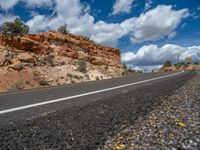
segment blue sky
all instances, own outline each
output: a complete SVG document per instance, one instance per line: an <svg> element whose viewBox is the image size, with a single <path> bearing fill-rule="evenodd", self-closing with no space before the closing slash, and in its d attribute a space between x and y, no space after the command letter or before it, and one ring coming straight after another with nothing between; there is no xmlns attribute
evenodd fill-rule
<svg viewBox="0 0 200 150"><path fill-rule="evenodd" d="M73 33L87 36L99 43L110 46L116 47L121 49L122 57L122 61L134 67L141 68L150 68L160 66L164 61L169 60L175 62L177 53L181 54L181 59L183 60L187 57L193 57L193 59L198 60L197 52L200 51L200 0L110 0L106 1L100 0L0 0L0 24L6 21L10 21L19 16L26 24L30 26L31 32L35 32L46 31L50 29L57 29L60 25L67 24L69 31Z"/></svg>

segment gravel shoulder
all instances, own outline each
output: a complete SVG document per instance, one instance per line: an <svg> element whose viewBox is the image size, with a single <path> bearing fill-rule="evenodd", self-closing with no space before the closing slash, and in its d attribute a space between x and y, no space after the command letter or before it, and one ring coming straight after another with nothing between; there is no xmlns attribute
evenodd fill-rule
<svg viewBox="0 0 200 150"><path fill-rule="evenodd" d="M111 141L107 140L109 137L113 137L116 135L125 133L124 129L128 130L130 126L136 124L136 121L141 120L160 105L176 90L181 87L190 79L194 76L194 73L187 73L179 77L175 77L171 79L166 79L161 82L149 83L129 91L119 93L118 95L105 97L82 105L78 105L64 110L48 114L39 118L33 119L21 120L14 123L3 126L0 126L0 150L9 149L47 150L58 150L62 149L83 150L99 149L104 147L104 149L114 149L115 144L115 140ZM198 93L194 88L193 95L196 99ZM197 84L196 78L186 85L186 87L193 82ZM144 124L142 120L142 125L146 127L145 118L144 120ZM180 121L187 123L180 116ZM138 123L138 127L140 127L141 123ZM140 141L137 138L136 141ZM129 144L127 140L127 146ZM186 129L182 127L181 129ZM106 146L104 146L106 141Z"/></svg>
<svg viewBox="0 0 200 150"><path fill-rule="evenodd" d="M167 98L163 99L163 103L145 116L141 116L136 120L132 126L126 127L121 127L119 132L113 137L110 137L102 149L104 150L117 149L139 149L143 150L148 149L172 150L200 150L200 72L198 72L196 76L182 87L180 89L176 90L174 94Z"/></svg>

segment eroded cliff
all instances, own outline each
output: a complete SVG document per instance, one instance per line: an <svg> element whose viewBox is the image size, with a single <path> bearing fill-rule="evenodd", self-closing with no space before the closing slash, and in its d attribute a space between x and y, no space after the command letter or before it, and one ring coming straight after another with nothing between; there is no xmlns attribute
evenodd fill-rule
<svg viewBox="0 0 200 150"><path fill-rule="evenodd" d="M92 80L96 80L108 78L117 77L121 75L122 71L121 63L120 58L120 50L115 48L108 47L97 44L86 37L69 34L65 35L57 32L42 32L44 33L33 34L29 34L13 38L0 35L0 91L5 91L9 89L16 88L32 88L44 85L59 85ZM80 65L79 60L81 63L85 63L85 72L79 70Z"/></svg>

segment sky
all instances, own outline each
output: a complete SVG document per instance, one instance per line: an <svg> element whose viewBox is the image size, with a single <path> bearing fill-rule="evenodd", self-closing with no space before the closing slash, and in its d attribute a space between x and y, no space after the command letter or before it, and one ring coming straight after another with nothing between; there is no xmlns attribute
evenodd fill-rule
<svg viewBox="0 0 200 150"><path fill-rule="evenodd" d="M141 69L151 69L159 67L167 60L177 63L177 54L179 54L181 62L187 57L191 57L196 61L200 61L200 0L0 0L0 24L1 24L7 21L13 21L16 17L20 17L30 28L30 32L34 33L51 30L55 30L60 26L66 24L70 32L74 34L87 36L96 42L105 45L118 48L120 49L122 62L127 64L131 67Z"/></svg>

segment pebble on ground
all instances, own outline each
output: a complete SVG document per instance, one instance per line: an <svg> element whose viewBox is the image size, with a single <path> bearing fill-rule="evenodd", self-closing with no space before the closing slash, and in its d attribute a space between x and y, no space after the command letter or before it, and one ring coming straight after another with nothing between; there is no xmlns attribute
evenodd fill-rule
<svg viewBox="0 0 200 150"><path fill-rule="evenodd" d="M138 118L135 123L131 126L127 128L121 127L120 133L113 137L108 139L102 149L107 150L113 149L120 150L126 149L129 150L135 150L139 149L143 150L147 149L173 150L200 150L200 72L198 72L196 76L191 80L187 82L184 86L179 89L171 96L163 100L164 102L158 107L147 115L148 116Z"/></svg>

